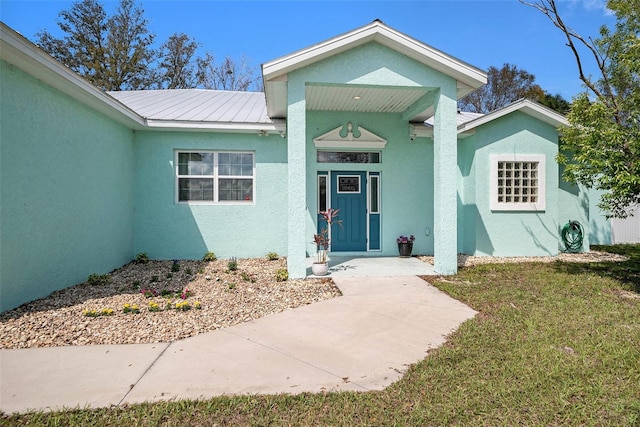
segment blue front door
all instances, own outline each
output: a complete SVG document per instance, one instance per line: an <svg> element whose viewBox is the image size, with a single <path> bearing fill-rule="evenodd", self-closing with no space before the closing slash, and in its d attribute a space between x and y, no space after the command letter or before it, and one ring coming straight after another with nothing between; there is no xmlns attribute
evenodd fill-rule
<svg viewBox="0 0 640 427"><path fill-rule="evenodd" d="M338 225L332 226L331 235L331 252L348 251L367 251L367 195L366 172L331 172L331 208L340 209L338 220L342 221L342 226Z"/></svg>

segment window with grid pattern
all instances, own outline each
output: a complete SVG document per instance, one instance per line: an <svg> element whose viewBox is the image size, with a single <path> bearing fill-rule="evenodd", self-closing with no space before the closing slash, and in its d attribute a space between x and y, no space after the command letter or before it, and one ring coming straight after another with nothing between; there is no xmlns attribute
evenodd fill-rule
<svg viewBox="0 0 640 427"><path fill-rule="evenodd" d="M211 203L224 202L252 202L254 197L254 154L241 152L219 152L208 151L204 152L177 152L176 156L177 202L207 202Z"/></svg>
<svg viewBox="0 0 640 427"><path fill-rule="evenodd" d="M545 157L541 155L492 155L491 160L492 177L491 194L491 210L544 210L544 189Z"/></svg>

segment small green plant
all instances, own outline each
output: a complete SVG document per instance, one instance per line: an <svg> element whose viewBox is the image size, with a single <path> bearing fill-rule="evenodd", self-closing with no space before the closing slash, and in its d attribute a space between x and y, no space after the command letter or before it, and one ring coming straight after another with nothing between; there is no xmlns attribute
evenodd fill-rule
<svg viewBox="0 0 640 427"><path fill-rule="evenodd" d="M137 254L135 258L135 263L138 264L145 264L149 262L149 259L146 253L145 252L141 252Z"/></svg>
<svg viewBox="0 0 640 427"><path fill-rule="evenodd" d="M190 268L186 268L185 271L186 274L188 275L192 275L192 269Z"/></svg>
<svg viewBox="0 0 640 427"><path fill-rule="evenodd" d="M194 308L198 310L202 309L201 303L199 301L195 301L193 305Z"/></svg>
<svg viewBox="0 0 640 427"><path fill-rule="evenodd" d="M275 252L268 252L266 256L269 261L274 261L279 259L279 255Z"/></svg>
<svg viewBox="0 0 640 427"><path fill-rule="evenodd" d="M136 290L139 289L141 284L140 281L134 281L132 285L132 289Z"/></svg>
<svg viewBox="0 0 640 427"><path fill-rule="evenodd" d="M179 261L177 260L173 260L172 267L171 271L174 272L178 272L180 269Z"/></svg>
<svg viewBox="0 0 640 427"><path fill-rule="evenodd" d="M204 268L200 268L198 271L199 274L203 274L205 273L205 269Z"/></svg>
<svg viewBox="0 0 640 427"><path fill-rule="evenodd" d="M228 283L228 289L231 290L235 289L236 285L235 283Z"/></svg>
<svg viewBox="0 0 640 427"><path fill-rule="evenodd" d="M140 312L139 306L135 304L129 304L127 303L123 305L123 312L125 313L129 313L136 314Z"/></svg>
<svg viewBox="0 0 640 427"><path fill-rule="evenodd" d="M287 281L289 277L289 274L287 270L285 269L278 269L277 271L276 269L275 275L276 281Z"/></svg>
<svg viewBox="0 0 640 427"><path fill-rule="evenodd" d="M167 279L169 279L173 277L173 274L171 273L167 273L166 276Z"/></svg>
<svg viewBox="0 0 640 427"><path fill-rule="evenodd" d="M91 309L87 309L83 310L83 314L86 318L87 317L112 316L114 314L114 310L110 308L104 308L100 310L99 311Z"/></svg>
<svg viewBox="0 0 640 427"><path fill-rule="evenodd" d="M162 289L160 295L165 298L169 298L173 296L174 292L170 290L166 289Z"/></svg>
<svg viewBox="0 0 640 427"><path fill-rule="evenodd" d="M151 275L150 281L153 282L158 282L159 278L157 275L153 275L152 277Z"/></svg>
<svg viewBox="0 0 640 427"><path fill-rule="evenodd" d="M148 304L148 310L151 312L156 312L160 311L160 307L156 302L152 301L151 300Z"/></svg>
<svg viewBox="0 0 640 427"><path fill-rule="evenodd" d="M87 284L91 286L104 286L110 283L110 278L109 276L105 274L106 275L90 274L92 275L89 275L87 280Z"/></svg>
<svg viewBox="0 0 640 427"><path fill-rule="evenodd" d="M149 298L157 296L157 291L156 291L152 289L142 289L141 292L141 294L147 298Z"/></svg>
<svg viewBox="0 0 640 427"><path fill-rule="evenodd" d="M228 263L228 270L231 271L236 271L238 267L237 264L237 259L234 257L232 257Z"/></svg>
<svg viewBox="0 0 640 427"><path fill-rule="evenodd" d="M185 288L181 294L181 299L186 299L191 296L193 296L193 292L188 289Z"/></svg>
<svg viewBox="0 0 640 427"><path fill-rule="evenodd" d="M191 309L191 306L188 301L183 301L175 304L175 309L178 310L183 311L187 311Z"/></svg>
<svg viewBox="0 0 640 427"><path fill-rule="evenodd" d="M246 281L252 281L252 279L247 273L243 272L241 274L242 279Z"/></svg>
<svg viewBox="0 0 640 427"><path fill-rule="evenodd" d="M213 252L207 252L203 257L203 261L207 261L208 262L217 260L216 254Z"/></svg>

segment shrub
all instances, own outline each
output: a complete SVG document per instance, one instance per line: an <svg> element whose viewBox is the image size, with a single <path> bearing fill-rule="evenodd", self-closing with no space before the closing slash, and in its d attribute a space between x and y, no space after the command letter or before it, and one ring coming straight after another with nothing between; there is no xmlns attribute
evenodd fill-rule
<svg viewBox="0 0 640 427"><path fill-rule="evenodd" d="M90 275L89 275L87 280L87 284L91 286L102 286L106 285L110 282L110 278L107 274L103 275L92 274Z"/></svg>
<svg viewBox="0 0 640 427"><path fill-rule="evenodd" d="M153 289L141 289L141 294L147 298L149 298L157 296L157 291Z"/></svg>
<svg viewBox="0 0 640 427"><path fill-rule="evenodd" d="M175 309L177 310L186 311L191 309L189 302L185 301L181 302L179 302L175 304Z"/></svg>
<svg viewBox="0 0 640 427"><path fill-rule="evenodd" d="M277 271L276 269L275 275L276 281L287 281L289 277L289 274L287 270L285 269L278 269Z"/></svg>
<svg viewBox="0 0 640 427"><path fill-rule="evenodd" d="M135 314L139 313L140 310L137 304L132 305L127 303L123 305L123 312L126 313L131 313Z"/></svg>
<svg viewBox="0 0 640 427"><path fill-rule="evenodd" d="M279 259L279 255L275 252L268 252L266 256L269 261L274 261Z"/></svg>
<svg viewBox="0 0 640 427"><path fill-rule="evenodd" d="M180 269L179 261L177 260L173 260L172 267L171 271L174 272L178 272Z"/></svg>
<svg viewBox="0 0 640 427"><path fill-rule="evenodd" d="M230 261L228 263L228 270L231 271L236 271L238 267L237 266L237 261L235 257L232 257Z"/></svg>
<svg viewBox="0 0 640 427"><path fill-rule="evenodd" d="M137 254L135 258L135 263L138 264L145 264L149 262L149 259L146 253L145 252L141 252Z"/></svg>
<svg viewBox="0 0 640 427"><path fill-rule="evenodd" d="M204 255L203 260L208 262L211 261L216 261L217 259L216 254L213 252L208 252Z"/></svg>

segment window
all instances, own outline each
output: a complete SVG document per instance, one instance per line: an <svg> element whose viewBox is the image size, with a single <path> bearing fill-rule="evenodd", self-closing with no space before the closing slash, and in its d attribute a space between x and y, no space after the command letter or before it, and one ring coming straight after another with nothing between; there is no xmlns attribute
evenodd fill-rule
<svg viewBox="0 0 640 427"><path fill-rule="evenodd" d="M328 203L327 182L327 175L318 175L318 214L327 210Z"/></svg>
<svg viewBox="0 0 640 427"><path fill-rule="evenodd" d="M540 211L545 210L545 155L491 155L491 209L509 211Z"/></svg>
<svg viewBox="0 0 640 427"><path fill-rule="evenodd" d="M360 194L360 176L356 175L357 176L345 176L340 175L337 177L338 185L337 194L348 193Z"/></svg>
<svg viewBox="0 0 640 427"><path fill-rule="evenodd" d="M317 154L317 162L320 163L380 163L380 152L340 152L318 151Z"/></svg>
<svg viewBox="0 0 640 427"><path fill-rule="evenodd" d="M224 202L253 201L254 195L254 154L239 152L177 152L177 202Z"/></svg>
<svg viewBox="0 0 640 427"><path fill-rule="evenodd" d="M370 175L369 179L370 185L370 195L369 200L370 202L369 213L376 214L380 213L379 208L379 175Z"/></svg>

